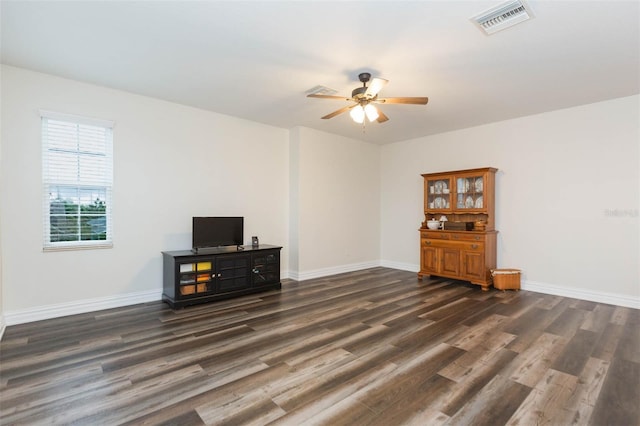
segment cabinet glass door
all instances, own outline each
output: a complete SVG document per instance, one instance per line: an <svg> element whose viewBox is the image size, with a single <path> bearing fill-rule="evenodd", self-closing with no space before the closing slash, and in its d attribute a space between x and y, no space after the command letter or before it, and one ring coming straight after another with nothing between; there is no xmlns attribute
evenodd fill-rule
<svg viewBox="0 0 640 426"><path fill-rule="evenodd" d="M432 210L447 210L451 208L451 191L452 193L451 180L448 178L442 178L440 179L428 179L425 189L426 193L425 199L427 200L425 207L425 209Z"/></svg>
<svg viewBox="0 0 640 426"><path fill-rule="evenodd" d="M482 174L477 176L468 176L456 178L455 208L458 210L476 210L484 208L484 178Z"/></svg>
<svg viewBox="0 0 640 426"><path fill-rule="evenodd" d="M279 252L275 251L273 252L266 252L258 254L255 254L252 261L253 285L257 286L261 285L277 283L280 279L279 275L280 271Z"/></svg>
<svg viewBox="0 0 640 426"><path fill-rule="evenodd" d="M179 264L179 291L181 296L187 296L196 295L209 292L213 290L212 263L211 261L199 261L201 262L185 263Z"/></svg>
<svg viewBox="0 0 640 426"><path fill-rule="evenodd" d="M216 260L216 267L218 274L218 290L222 292L237 290L249 287L250 283L249 269L250 265L250 255L219 256Z"/></svg>

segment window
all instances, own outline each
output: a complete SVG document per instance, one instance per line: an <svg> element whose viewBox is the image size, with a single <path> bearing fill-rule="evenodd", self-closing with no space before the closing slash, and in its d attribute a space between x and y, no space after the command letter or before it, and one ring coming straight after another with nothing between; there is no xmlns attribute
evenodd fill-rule
<svg viewBox="0 0 640 426"><path fill-rule="evenodd" d="M41 112L42 119L43 163L44 250L51 250L85 248L103 248L112 246L112 183L113 179L112 152L112 122L91 119L48 112Z"/></svg>

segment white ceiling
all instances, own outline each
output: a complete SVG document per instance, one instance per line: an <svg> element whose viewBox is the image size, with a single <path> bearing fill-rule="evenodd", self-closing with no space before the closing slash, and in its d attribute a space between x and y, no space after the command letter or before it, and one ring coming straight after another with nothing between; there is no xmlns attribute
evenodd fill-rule
<svg viewBox="0 0 640 426"><path fill-rule="evenodd" d="M381 144L640 93L640 2L636 1L529 1L536 18L486 37L468 19L501 1L116 1L1 1L1 57L2 63L136 93L285 128L304 126ZM348 104L342 101L305 98L306 90L321 84L348 96L359 84L356 75L364 70L390 81L380 96L429 96L429 105L382 105L391 121L366 125L366 133L345 114L326 121L319 117Z"/></svg>

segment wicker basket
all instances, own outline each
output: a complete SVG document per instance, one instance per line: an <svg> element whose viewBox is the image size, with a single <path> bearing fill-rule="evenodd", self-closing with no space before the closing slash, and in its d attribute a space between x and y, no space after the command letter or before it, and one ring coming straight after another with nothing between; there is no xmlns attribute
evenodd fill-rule
<svg viewBox="0 0 640 426"><path fill-rule="evenodd" d="M518 269L492 269L491 273L493 280L493 284L496 289L503 290L520 290L520 281L521 271Z"/></svg>

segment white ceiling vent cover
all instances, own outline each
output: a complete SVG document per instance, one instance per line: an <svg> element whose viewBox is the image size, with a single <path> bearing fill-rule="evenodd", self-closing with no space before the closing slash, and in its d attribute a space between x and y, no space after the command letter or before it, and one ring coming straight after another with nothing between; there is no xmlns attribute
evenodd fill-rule
<svg viewBox="0 0 640 426"><path fill-rule="evenodd" d="M505 29L534 17L532 10L524 0L510 0L479 14L469 19L484 33L489 35L501 30Z"/></svg>
<svg viewBox="0 0 640 426"><path fill-rule="evenodd" d="M334 89L325 86L319 85L318 85L309 89L304 93L308 94L312 94L329 95L334 95L339 92L338 91Z"/></svg>

